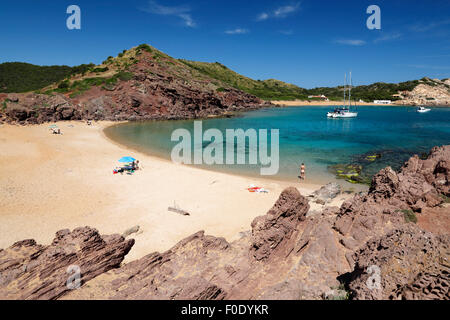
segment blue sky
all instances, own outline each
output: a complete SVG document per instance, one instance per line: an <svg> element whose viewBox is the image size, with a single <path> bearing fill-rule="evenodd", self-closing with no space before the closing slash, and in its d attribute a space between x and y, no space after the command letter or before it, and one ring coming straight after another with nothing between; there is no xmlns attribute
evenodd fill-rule
<svg viewBox="0 0 450 320"><path fill-rule="evenodd" d="M213 62L217 61L244 75L257 79L274 78L308 88L319 86L333 86L342 84L344 73L352 70L355 85L372 83L377 81L394 82L416 79L426 76L440 79L450 77L450 0L421 1L401 0L341 0L258 1L178 0L129 0L125 1L107 0L88 1L80 0L62 1L19 0L0 2L0 62L20 61L43 65L74 65L92 62L98 64L110 55L115 56L121 51L142 43L148 43L176 58ZM66 26L67 7L74 4L81 8L81 30L68 30ZM381 30L369 30L366 25L368 5L378 5L381 10Z"/></svg>

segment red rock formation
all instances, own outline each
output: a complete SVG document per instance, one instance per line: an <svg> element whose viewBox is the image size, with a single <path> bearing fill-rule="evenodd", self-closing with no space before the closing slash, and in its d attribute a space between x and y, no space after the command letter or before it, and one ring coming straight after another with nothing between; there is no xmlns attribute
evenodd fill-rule
<svg viewBox="0 0 450 320"><path fill-rule="evenodd" d="M365 195L358 195L343 204L334 226L344 237L342 242L347 249L354 250L365 243L372 236L383 234L392 228L406 223L404 217L404 210L411 210L419 213L425 208L435 207L443 203L443 196L449 192L450 180L450 146L433 148L427 160L421 160L416 156L409 159L398 174L389 167L381 170L374 177L369 192ZM353 264L349 254L349 262Z"/></svg>
<svg viewBox="0 0 450 320"><path fill-rule="evenodd" d="M111 269L119 267L125 256L134 244L134 239L126 240L118 235L101 237L97 231L88 227L72 230L64 230L57 232L56 236L51 245L47 246L37 245L34 240L26 240L18 242L6 249L0 251L0 299L56 299L67 293L71 289L66 285L72 271L67 272L69 266L78 266L81 273L80 278L82 284Z"/></svg>
<svg viewBox="0 0 450 320"><path fill-rule="evenodd" d="M252 223L252 253L256 260L260 260L267 259L273 250L284 240L290 237L299 221L304 220L305 216L309 209L308 201L305 197L301 196L298 190L293 187L289 187L282 192L279 198L273 207L266 215L255 218Z"/></svg>
<svg viewBox="0 0 450 320"><path fill-rule="evenodd" d="M235 111L249 110L258 108L266 104L261 99L231 87L219 81L200 74L194 69L170 57L161 57L155 58L151 53L144 51L136 56L136 63L128 66L127 72L133 75L131 80L119 80L115 85L94 86L72 98L55 92L50 95L33 93L21 94L9 94L5 110L0 112L3 117L3 121L25 124L32 124L63 120L109 120L113 121L134 120L203 118L210 116L219 116ZM218 85L223 89L219 92Z"/></svg>
<svg viewBox="0 0 450 320"><path fill-rule="evenodd" d="M363 248L355 253L354 261L357 261L349 287L354 299L408 299L450 299L450 235L436 236L410 224L403 227L393 230L382 236L371 240L365 244ZM372 270L367 271L372 265Z"/></svg>
<svg viewBox="0 0 450 320"><path fill-rule="evenodd" d="M358 194L339 208L333 207L313 216L306 217L309 207L307 199L292 187L284 190L271 210L264 216L254 218L251 232L243 233L239 239L231 243L222 238L218 238L199 232L183 240L166 252L150 254L140 259L119 267L121 261L132 245L132 240L126 241L118 235L101 237L94 230L87 228L58 232L51 246L37 246L32 239L20 242L5 250L0 251L0 298L15 299L50 299L54 298L75 299L308 299L335 298L330 292L339 291L340 281L344 282L352 297L358 299L449 299L450 271L449 236L445 228L439 227L439 235L422 230L420 222L417 226L405 220L405 213L419 215L432 209L435 214L449 214L448 205L439 204L440 195L448 193L449 174L448 165L450 146L433 149L428 160L420 160L416 157L411 158L398 174L386 167L374 177L370 191L365 195ZM78 264L82 271L82 282L90 282L76 290L69 290L66 285L66 269L71 264ZM380 287L374 288L367 284L374 272L374 267L379 269ZM427 229L433 229L428 222ZM419 201L421 211L417 210Z"/></svg>

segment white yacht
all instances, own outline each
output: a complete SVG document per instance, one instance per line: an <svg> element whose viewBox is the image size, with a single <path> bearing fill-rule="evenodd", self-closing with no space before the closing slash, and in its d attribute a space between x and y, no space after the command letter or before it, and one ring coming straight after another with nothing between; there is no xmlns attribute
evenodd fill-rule
<svg viewBox="0 0 450 320"><path fill-rule="evenodd" d="M344 89L344 105L341 107L337 107L332 111L327 113L327 117L330 118L352 118L357 117L358 113L354 111L351 111L351 90L352 86L351 75L351 71L350 73L350 84L348 87L349 92L348 97L348 105L346 105L346 101L347 79L345 74Z"/></svg>
<svg viewBox="0 0 450 320"><path fill-rule="evenodd" d="M426 108L422 106L420 106L417 108L417 112L422 113L428 112L432 109L429 108Z"/></svg>

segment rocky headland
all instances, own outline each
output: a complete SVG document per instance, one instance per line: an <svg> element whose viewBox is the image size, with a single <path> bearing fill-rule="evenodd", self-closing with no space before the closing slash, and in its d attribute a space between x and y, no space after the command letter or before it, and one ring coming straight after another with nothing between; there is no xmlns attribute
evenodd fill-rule
<svg viewBox="0 0 450 320"><path fill-rule="evenodd" d="M24 124L37 124L65 120L97 120L122 121L205 118L212 116L223 116L233 112L256 109L271 104L251 95L201 73L185 64L147 45L143 45L124 52L116 58L110 57L100 66L82 75L75 76L37 91L25 93L0 93L0 122Z"/></svg>
<svg viewBox="0 0 450 320"><path fill-rule="evenodd" d="M441 80L437 79L431 79L426 77L419 81L421 82L412 90L408 91L400 91L397 96L401 99L395 102L395 104L402 105L417 105L440 106L450 106L450 79L445 79Z"/></svg>
<svg viewBox="0 0 450 320"><path fill-rule="evenodd" d="M24 240L0 251L0 298L5 299L450 299L450 226L449 222L450 172L450 146L434 147L425 161L414 155L398 173L387 167L374 176L369 192L357 194L340 207L324 207L323 211L311 213L309 200L292 187L285 189L268 213L253 220L250 231L241 233L240 238L232 242L198 232L186 238L167 251L151 253L140 259L124 264L123 259L135 242L120 235L103 236L90 227L59 231L50 246L38 245L34 240ZM81 280L79 289L67 286L73 266L79 268ZM335 196L337 190L321 190L313 196L318 199Z"/></svg>

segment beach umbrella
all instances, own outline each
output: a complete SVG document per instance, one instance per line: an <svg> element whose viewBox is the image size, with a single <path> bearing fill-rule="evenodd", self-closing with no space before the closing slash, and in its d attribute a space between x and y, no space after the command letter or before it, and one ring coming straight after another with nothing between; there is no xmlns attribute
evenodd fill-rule
<svg viewBox="0 0 450 320"><path fill-rule="evenodd" d="M54 125L50 125L49 128L57 128L57 125L53 124Z"/></svg>
<svg viewBox="0 0 450 320"><path fill-rule="evenodd" d="M137 159L133 159L135 158L128 156L124 156L126 157L122 157L121 159L117 160L122 163L127 163L135 161Z"/></svg>

